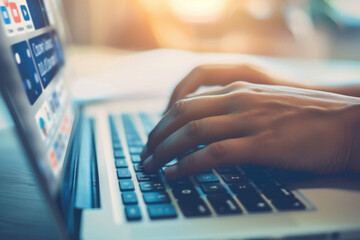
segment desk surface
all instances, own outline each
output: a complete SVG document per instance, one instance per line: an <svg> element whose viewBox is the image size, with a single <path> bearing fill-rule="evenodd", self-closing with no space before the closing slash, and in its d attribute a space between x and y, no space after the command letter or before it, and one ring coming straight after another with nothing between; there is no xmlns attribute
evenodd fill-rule
<svg viewBox="0 0 360 240"><path fill-rule="evenodd" d="M168 97L173 87L195 67L204 64L217 64L252 63L260 65L275 74L285 77L290 80L319 85L331 85L360 84L360 61L328 60L307 60L276 58L236 54L208 53L197 53L185 51L168 49L160 49L141 52L134 52L108 48L80 47L71 47L68 52L68 65L71 69L72 88L75 98L82 100L94 100L112 97L143 96L155 95L164 97Z"/></svg>

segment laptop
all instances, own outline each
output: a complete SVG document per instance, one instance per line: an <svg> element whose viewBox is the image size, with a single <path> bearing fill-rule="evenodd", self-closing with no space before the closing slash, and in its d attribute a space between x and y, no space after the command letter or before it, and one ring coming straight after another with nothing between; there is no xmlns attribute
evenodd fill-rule
<svg viewBox="0 0 360 240"><path fill-rule="evenodd" d="M45 234L37 232L37 239L263 239L360 239L360 177L347 174L322 176L284 171L249 165L221 167L169 182L163 175L163 169L181 159L181 155L157 172L149 173L143 171L139 155L149 133L161 117L161 100L113 99L105 102L74 104L68 88L72 76L67 74L67 60L64 54L64 22L58 2L42 0L0 0L1 19L0 31L1 97L16 127L16 134L25 152L25 159L37 181L40 193L46 200L41 204L55 226L55 230ZM31 207L27 201L18 203L24 207ZM44 213L40 212L32 221L36 222ZM27 212L22 212L22 219L26 218ZM20 232L25 224L14 230ZM7 201L2 194L0 202ZM32 235L27 235L26 239L33 239Z"/></svg>

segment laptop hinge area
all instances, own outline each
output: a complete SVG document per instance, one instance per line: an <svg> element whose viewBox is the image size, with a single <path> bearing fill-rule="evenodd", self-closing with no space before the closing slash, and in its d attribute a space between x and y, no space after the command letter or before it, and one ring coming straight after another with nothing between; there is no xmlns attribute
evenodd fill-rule
<svg viewBox="0 0 360 240"><path fill-rule="evenodd" d="M75 203L75 208L80 209L84 209L99 208L100 206L99 191L98 176L96 156L95 140L94 125L94 119L84 117L81 126L82 130L79 144L79 151L77 173Z"/></svg>

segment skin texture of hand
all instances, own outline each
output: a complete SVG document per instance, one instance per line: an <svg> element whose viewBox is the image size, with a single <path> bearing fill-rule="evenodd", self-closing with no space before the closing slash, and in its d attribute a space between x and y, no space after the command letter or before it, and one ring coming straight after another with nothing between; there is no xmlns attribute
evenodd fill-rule
<svg viewBox="0 0 360 240"><path fill-rule="evenodd" d="M281 76L275 76L258 66L251 64L227 64L225 65L203 65L195 68L175 87L165 112L167 112L173 106L175 102L188 96L195 92L199 88L202 86L213 86L217 85L224 86L237 81L244 81L257 84L278 85L317 90L331 92L351 96L360 97L360 86L338 86L334 87L314 86L296 83L297 81L292 81Z"/></svg>
<svg viewBox="0 0 360 240"><path fill-rule="evenodd" d="M167 178L172 179L221 166L231 165L252 164L292 170L306 171L318 173L335 173L347 170L360 171L360 167L358 162L360 141L359 142L360 99L331 93L276 85L253 84L245 82L234 82L219 89L196 95L177 101L164 116L154 129L149 136L148 142L141 155L143 160L144 168L150 172L158 169L179 155L200 145L207 146L183 158L176 164L166 169L165 174Z"/></svg>

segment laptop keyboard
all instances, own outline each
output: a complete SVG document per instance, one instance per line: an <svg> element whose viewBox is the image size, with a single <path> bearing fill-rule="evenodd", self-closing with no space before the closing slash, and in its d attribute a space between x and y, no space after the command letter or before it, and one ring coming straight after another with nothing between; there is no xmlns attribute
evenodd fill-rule
<svg viewBox="0 0 360 240"><path fill-rule="evenodd" d="M236 214L271 213L285 211L305 210L306 206L288 189L275 178L267 168L251 166L242 166L222 167L203 172L181 179L169 181L165 178L163 173L164 169L178 160L173 160L156 173L145 173L141 164L140 153L144 144L135 125L133 115L129 114L122 114L121 119L125 135L129 159L127 159L124 146L125 142L121 141L114 116L109 116L109 121L117 176L126 218L129 221L140 221L146 213L151 220L176 218L181 214L186 217L191 217L232 215ZM138 116L146 133L150 132L154 125L150 116L141 112ZM139 198L143 199L147 209L147 213L141 211L139 204ZM141 194L135 191L135 185L139 186ZM135 174L131 174L130 168L134 169Z"/></svg>

